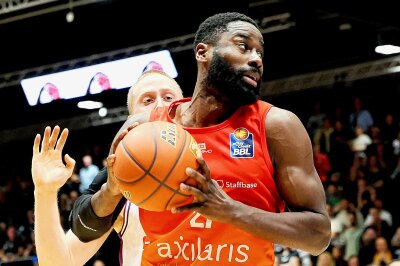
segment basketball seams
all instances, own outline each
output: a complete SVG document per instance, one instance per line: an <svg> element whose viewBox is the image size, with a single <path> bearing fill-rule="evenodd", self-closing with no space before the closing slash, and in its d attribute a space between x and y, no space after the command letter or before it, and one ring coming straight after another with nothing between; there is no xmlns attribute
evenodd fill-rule
<svg viewBox="0 0 400 266"><path fill-rule="evenodd" d="M179 153L176 160L163 180L160 180L156 179L157 182L159 182L159 186L155 189L152 191L153 192L140 202L135 205L139 206L144 203L160 190L160 188L164 186L173 192L173 194L167 202L166 206L164 208L166 211L167 206L174 196L174 195L178 194L183 196L186 197L190 197L190 195L187 195L182 193L177 190L176 190L165 184L165 183L168 179L181 159L182 157L183 152L184 152L187 140L187 135L183 128L179 128L184 134L184 140L183 145L181 145ZM156 143L157 137L155 133L154 125L152 123L152 130L153 138ZM155 158L156 160L157 154L157 144L155 144ZM150 167L149 172L151 169Z"/></svg>
<svg viewBox="0 0 400 266"><path fill-rule="evenodd" d="M122 159L117 161L114 167L116 182L119 183L124 195L131 203L147 210L160 211L168 210L178 204L187 204L193 196L180 190L180 182L187 182L190 178L185 173L185 167L189 166L193 168L195 167L192 148L192 138L191 134L181 127L174 124L170 125L160 121L153 121L145 125L137 127L136 131L122 139L118 149L116 152L117 158L121 156ZM132 195L125 195L125 193L132 193Z"/></svg>
<svg viewBox="0 0 400 266"><path fill-rule="evenodd" d="M126 184L134 184L138 182L148 175L150 175L153 179L157 180L158 179L151 175L150 171L154 164L156 155L153 158L153 160L148 170L143 167L140 162L135 159L135 158L130 152L126 145L124 140L123 139L121 143L125 152L128 156L144 173L142 176L133 181L127 181L117 176L115 176L118 180ZM157 145L155 142L155 150L157 149Z"/></svg>
<svg viewBox="0 0 400 266"><path fill-rule="evenodd" d="M185 135L185 139L183 144L181 148L181 150L179 154L179 160L177 160L176 159L175 164L168 175L167 178L167 180L169 176L178 163L182 158L182 154L185 148L186 149L187 149L186 145L187 139L187 134L186 130L182 129L181 130L184 134ZM173 189L173 193L174 192L167 202L166 203L164 209L167 209L169 205L169 204L175 196L176 195L183 195L186 197L190 197L191 195L182 194L179 190L179 186L178 189ZM185 181L189 178L188 176ZM190 146L190 143L189 144Z"/></svg>

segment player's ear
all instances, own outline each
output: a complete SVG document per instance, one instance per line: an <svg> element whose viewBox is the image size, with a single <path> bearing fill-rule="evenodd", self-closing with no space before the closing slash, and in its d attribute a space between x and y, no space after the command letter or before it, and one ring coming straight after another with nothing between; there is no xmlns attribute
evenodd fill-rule
<svg viewBox="0 0 400 266"><path fill-rule="evenodd" d="M196 60L201 61L206 61L207 59L207 55L209 50L209 46L207 44L203 43L198 43L200 44L197 44L195 49L196 53Z"/></svg>

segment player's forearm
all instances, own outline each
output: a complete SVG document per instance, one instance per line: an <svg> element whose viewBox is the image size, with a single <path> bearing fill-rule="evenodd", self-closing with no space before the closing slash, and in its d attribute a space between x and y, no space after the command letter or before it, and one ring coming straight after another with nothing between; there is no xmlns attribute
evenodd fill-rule
<svg viewBox="0 0 400 266"><path fill-rule="evenodd" d="M110 215L113 214L116 208L122 197L122 194L115 194L111 192L110 191L107 187L107 184L103 184L100 190L93 195L91 199L91 205L95 214L100 217L105 217Z"/></svg>
<svg viewBox="0 0 400 266"><path fill-rule="evenodd" d="M69 266L74 265L66 240L65 234L60 222L60 215L57 203L57 193L42 193L35 190L35 236L36 246L39 262L41 266L51 266L56 265L60 266L64 265Z"/></svg>
<svg viewBox="0 0 400 266"><path fill-rule="evenodd" d="M230 223L237 227L254 235L272 242L303 250L315 255L319 254L325 250L330 241L330 219L323 214L306 211L302 212L293 212L275 213L267 212L238 202L234 208L232 219Z"/></svg>

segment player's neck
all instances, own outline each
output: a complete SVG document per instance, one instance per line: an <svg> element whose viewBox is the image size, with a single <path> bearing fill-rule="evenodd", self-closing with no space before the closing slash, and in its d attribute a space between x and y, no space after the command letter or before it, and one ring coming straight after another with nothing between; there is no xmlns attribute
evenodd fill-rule
<svg viewBox="0 0 400 266"><path fill-rule="evenodd" d="M208 94L200 92L196 93L196 90L191 100L191 101L180 104L177 108L173 119L177 123L182 125L186 127L207 127L215 125L220 123L229 118L237 108L231 108L234 107L226 102L219 100L213 95Z"/></svg>

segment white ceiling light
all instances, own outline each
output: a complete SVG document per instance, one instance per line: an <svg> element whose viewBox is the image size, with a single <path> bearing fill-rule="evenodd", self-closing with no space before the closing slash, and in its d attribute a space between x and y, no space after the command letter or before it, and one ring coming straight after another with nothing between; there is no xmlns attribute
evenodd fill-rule
<svg viewBox="0 0 400 266"><path fill-rule="evenodd" d="M105 117L108 113L108 109L104 107L100 108L98 112L100 117Z"/></svg>
<svg viewBox="0 0 400 266"><path fill-rule="evenodd" d="M378 53L382 54L387 55L393 54L400 53L400 48L399 46L391 45L380 45L375 48L375 52Z"/></svg>
<svg viewBox="0 0 400 266"><path fill-rule="evenodd" d="M79 108L86 109L98 109L102 107L103 107L103 103L102 102L90 101L82 101L77 104L77 105Z"/></svg>

